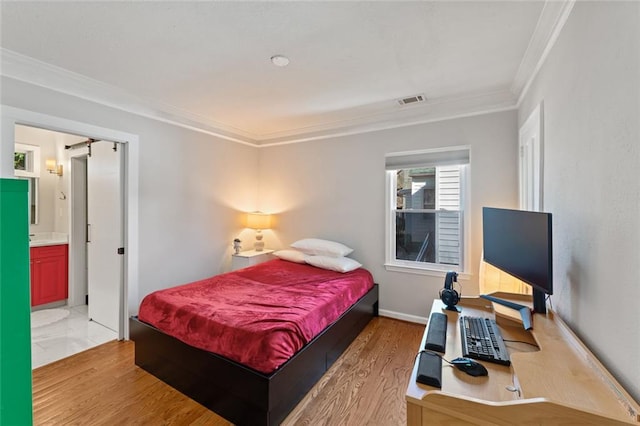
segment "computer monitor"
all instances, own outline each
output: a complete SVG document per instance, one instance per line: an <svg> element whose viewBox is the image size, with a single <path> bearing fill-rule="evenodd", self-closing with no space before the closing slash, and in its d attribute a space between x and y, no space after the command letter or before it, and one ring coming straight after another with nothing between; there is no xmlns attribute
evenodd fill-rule
<svg viewBox="0 0 640 426"><path fill-rule="evenodd" d="M484 261L510 274L533 287L534 312L546 313L546 295L553 294L552 249L552 215L548 213L483 207L483 239Z"/></svg>

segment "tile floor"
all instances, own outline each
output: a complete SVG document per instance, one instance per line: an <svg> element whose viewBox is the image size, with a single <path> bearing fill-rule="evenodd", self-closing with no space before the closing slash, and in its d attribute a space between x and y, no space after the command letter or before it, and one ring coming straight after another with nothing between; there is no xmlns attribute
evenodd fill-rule
<svg viewBox="0 0 640 426"><path fill-rule="evenodd" d="M32 351L32 368L36 368L104 343L117 339L117 333L97 323L87 320L88 305L83 305L70 308L66 306L61 308L71 311L67 317L54 323L31 329Z"/></svg>

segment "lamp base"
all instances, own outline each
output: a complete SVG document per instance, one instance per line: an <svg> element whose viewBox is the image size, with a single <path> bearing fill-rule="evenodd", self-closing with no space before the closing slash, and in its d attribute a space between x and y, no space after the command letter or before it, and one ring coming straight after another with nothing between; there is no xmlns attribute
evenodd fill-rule
<svg viewBox="0 0 640 426"><path fill-rule="evenodd" d="M254 244L254 247L255 251L263 251L264 249L265 244L262 240L263 236L260 230L257 230L256 235L256 240Z"/></svg>

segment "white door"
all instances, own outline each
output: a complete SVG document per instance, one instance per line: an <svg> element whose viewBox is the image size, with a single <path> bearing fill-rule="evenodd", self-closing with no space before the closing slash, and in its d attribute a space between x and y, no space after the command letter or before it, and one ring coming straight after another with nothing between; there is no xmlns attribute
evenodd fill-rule
<svg viewBox="0 0 640 426"><path fill-rule="evenodd" d="M88 229L87 235L88 291L88 315L90 319L107 327L121 334L120 313L120 302L122 298L123 278L123 256L118 253L118 248L123 247L122 188L122 149L120 145L105 141L91 143L90 154L87 161L87 207Z"/></svg>
<svg viewBox="0 0 640 426"><path fill-rule="evenodd" d="M520 129L519 134L519 187L520 209L534 211L542 211L543 207L543 167L542 152L543 138L542 105L540 103L534 110Z"/></svg>

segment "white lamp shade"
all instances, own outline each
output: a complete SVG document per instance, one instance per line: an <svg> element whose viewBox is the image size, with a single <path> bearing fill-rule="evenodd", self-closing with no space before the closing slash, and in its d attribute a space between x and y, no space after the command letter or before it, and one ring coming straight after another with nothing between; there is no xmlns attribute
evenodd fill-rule
<svg viewBox="0 0 640 426"><path fill-rule="evenodd" d="M247 214L247 227L253 229L260 230L265 229L269 229L271 226L271 215L259 212L253 212Z"/></svg>
<svg viewBox="0 0 640 426"><path fill-rule="evenodd" d="M46 159L45 163L45 167L47 171L53 172L56 171L57 164L55 159Z"/></svg>

